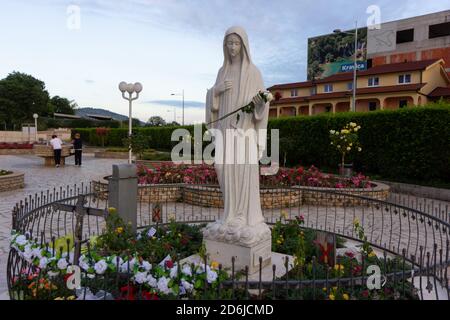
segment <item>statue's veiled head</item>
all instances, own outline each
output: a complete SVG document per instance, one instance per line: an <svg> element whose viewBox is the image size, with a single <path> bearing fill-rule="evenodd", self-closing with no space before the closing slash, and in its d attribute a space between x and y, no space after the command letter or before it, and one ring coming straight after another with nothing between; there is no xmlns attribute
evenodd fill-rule
<svg viewBox="0 0 450 320"><path fill-rule="evenodd" d="M234 33L232 34L231 34L226 37L225 44L227 48L228 53L231 58L234 58L242 54L242 40L240 36Z"/></svg>
<svg viewBox="0 0 450 320"><path fill-rule="evenodd" d="M228 29L225 34L224 41L224 45L225 63L230 63L234 58L239 56L245 60L249 62L251 61L248 40L248 36L246 32L243 28L238 26L235 26Z"/></svg>

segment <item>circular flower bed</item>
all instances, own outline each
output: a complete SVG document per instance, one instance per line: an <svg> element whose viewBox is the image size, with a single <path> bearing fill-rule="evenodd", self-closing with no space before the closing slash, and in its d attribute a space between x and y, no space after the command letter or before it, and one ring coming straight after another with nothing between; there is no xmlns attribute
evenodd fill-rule
<svg viewBox="0 0 450 320"><path fill-rule="evenodd" d="M90 241L82 247L79 263L81 270L81 276L78 288L69 288L67 284L75 274L72 265L74 260L73 239L71 235L55 240L48 244L41 245L22 234L15 233L12 237L11 246L21 258L30 264L11 280L10 294L14 299L97 300L104 299L113 300L143 300L183 298L188 299L215 299L244 298L250 296L243 285L219 288L233 277L236 283L245 279L245 271L239 271L232 276L229 270L222 269L217 262L207 260L207 256L202 241L201 225L176 224L173 220L169 225L149 227L137 233L132 232L129 225L124 224L115 211L111 209L107 221L107 228L104 234L98 237L91 237ZM343 300L358 299L416 299L417 295L405 278L389 283L381 290L369 291L358 278L364 275L364 266L377 265L386 273L405 270L405 262L388 258L380 259L367 242L364 231L357 220L354 224L356 232L363 243L360 253L348 252L338 257L335 264L330 265L330 252L316 242L316 231L304 227L304 218L300 216L291 221L283 217L272 228L272 247L273 251L294 256L293 269L279 281L285 279L300 281L315 279L327 279L327 285L301 290L264 290L263 299L293 299L300 294L305 299ZM350 276L354 277L356 285L347 285L343 282L335 287L331 279L343 279ZM205 262L192 263L185 259L197 253ZM339 247L344 247L344 240L338 237L337 242Z"/></svg>
<svg viewBox="0 0 450 320"><path fill-rule="evenodd" d="M260 182L262 186L298 186L345 189L349 188L368 189L374 186L369 180L369 178L360 173L350 178L345 178L330 174L323 173L313 166L308 169L302 167L296 168L280 168L277 174L273 176L265 176L261 175ZM216 172L213 166L203 164L194 166L167 164L163 164L154 168L148 168L143 165L138 165L138 174L139 184L143 185L148 184L169 184L174 183L197 184L218 184Z"/></svg>

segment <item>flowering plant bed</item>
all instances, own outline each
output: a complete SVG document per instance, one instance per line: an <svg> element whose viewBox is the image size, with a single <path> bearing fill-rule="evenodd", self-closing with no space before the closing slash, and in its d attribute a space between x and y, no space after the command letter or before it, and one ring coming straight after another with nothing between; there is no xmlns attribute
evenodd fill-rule
<svg viewBox="0 0 450 320"><path fill-rule="evenodd" d="M365 175L358 174L350 178L344 178L330 174L324 174L313 166L308 169L302 167L296 168L281 168L275 176L261 176L260 181L261 185L266 186L295 186L318 187L343 189L346 188L353 188L366 189L374 186ZM163 164L154 168L148 168L142 165L138 165L138 174L139 184L143 185L148 184L167 184L174 183L197 184L217 184L217 176L213 166L203 164L195 166L168 164Z"/></svg>
<svg viewBox="0 0 450 320"><path fill-rule="evenodd" d="M33 149L33 144L29 143L0 143L0 149Z"/></svg>
<svg viewBox="0 0 450 320"><path fill-rule="evenodd" d="M378 290L368 290L366 282L354 280L352 285L339 284L339 279L364 278L366 266L378 266L383 273L408 272L412 267L404 263L403 259L399 258L378 257L374 250L367 241L363 228L358 219L354 220L354 230L362 243L361 249L357 252L350 250L346 251L344 244L345 240L339 237L336 238L336 246L343 248L345 253L336 257L335 263L330 265L332 248L325 248L315 240L317 235L316 231L304 228L304 218L300 216L282 223L283 216L272 228L272 250L294 256L294 268L280 280L302 280L326 279L327 283L323 286L304 291L300 293L293 290L282 290L278 293L271 292L264 298L271 299L275 294L277 299L290 299L294 298L326 300L383 300L418 299L417 290L405 278L397 282L388 281L384 287ZM330 279L338 280L337 283Z"/></svg>
<svg viewBox="0 0 450 320"><path fill-rule="evenodd" d="M136 234L132 233L128 225L124 224L115 212L111 211L107 221L107 232L97 238L91 238L88 246L84 246L79 261L81 272L81 286L76 290L69 290L65 282L72 276L70 268L74 260L73 242L70 235L43 246L21 234L13 234L11 245L30 266L23 269L19 276L12 280L12 296L18 299L95 300L138 300L170 299L181 297L194 299L205 297L217 288L219 282L224 280L228 277L225 271L219 270L217 263L203 264L180 263L181 259L197 253L204 257L201 244L200 226L179 225L174 222L167 226L160 226L148 228Z"/></svg>
<svg viewBox="0 0 450 320"><path fill-rule="evenodd" d="M146 228L136 233L132 232L129 225L124 224L115 211L111 209L107 221L107 230L103 235L91 238L89 242L82 247L79 264L81 276L78 288L71 288L67 286L74 274L71 266L74 260L73 237L69 235L42 246L21 233L13 233L11 246L26 263L19 274L12 279L10 294L14 299L89 300L144 300L167 299L223 299L253 297L243 286L237 284L231 288L226 286L231 277L228 270L224 270L217 262L209 261L202 242L201 225L178 224L173 221L167 225L158 225ZM360 279L364 272L364 266L373 265L380 266L384 273L399 271L405 272L405 263L397 259L379 258L367 242L363 229L357 220L354 224L355 230L363 243L360 253L346 252L344 256L338 257L335 265L330 266L325 256L327 255L315 241L316 231L304 228L304 220L301 215L293 220L287 220L284 215L273 227L272 250L294 256L294 268L285 276L277 280L283 281L288 279L297 281L326 279L327 284L311 288L307 287L302 290L285 289L263 290L263 299L291 299L295 298L336 300L365 299L416 299L417 295L406 279L390 282L381 290L367 291ZM183 262L186 257L198 254L205 262ZM239 271L232 276L236 282L245 280L245 271ZM354 276L354 284L350 285L342 279ZM343 240L338 238L338 246L344 246Z"/></svg>

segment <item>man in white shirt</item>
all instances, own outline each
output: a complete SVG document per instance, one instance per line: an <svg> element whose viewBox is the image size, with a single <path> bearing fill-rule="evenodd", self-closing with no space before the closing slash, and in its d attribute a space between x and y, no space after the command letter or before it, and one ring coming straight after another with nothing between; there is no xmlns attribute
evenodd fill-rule
<svg viewBox="0 0 450 320"><path fill-rule="evenodd" d="M56 167L59 167L60 165L61 156L62 146L63 143L61 139L56 136L58 135L53 135L51 141L50 139L50 144L52 145L54 152L54 159Z"/></svg>

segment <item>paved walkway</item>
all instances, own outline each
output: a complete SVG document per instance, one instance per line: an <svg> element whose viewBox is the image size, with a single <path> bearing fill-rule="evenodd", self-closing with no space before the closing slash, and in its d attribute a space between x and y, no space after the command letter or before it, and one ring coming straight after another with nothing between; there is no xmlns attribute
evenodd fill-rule
<svg viewBox="0 0 450 320"><path fill-rule="evenodd" d="M91 154L86 154L83 159L83 163L82 167L75 167L73 157L68 157L66 166L58 168L43 166L43 159L37 157L32 155L28 156L0 156L0 168L8 170L25 172L25 181L26 185L24 189L0 193L0 294L7 290L6 279L6 266L9 249L9 245L11 228L11 211L15 204L30 195L54 188L58 188L64 186L90 182L91 180L111 174L113 164L126 163L126 160L108 159L97 159Z"/></svg>

